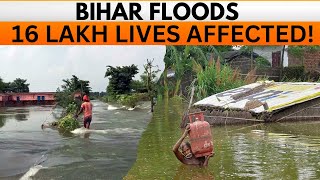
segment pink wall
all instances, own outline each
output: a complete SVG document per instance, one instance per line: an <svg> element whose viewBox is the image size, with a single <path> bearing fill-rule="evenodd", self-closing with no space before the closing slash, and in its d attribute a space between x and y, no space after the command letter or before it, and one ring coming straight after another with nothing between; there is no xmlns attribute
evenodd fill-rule
<svg viewBox="0 0 320 180"><path fill-rule="evenodd" d="M40 99L41 100L42 100L42 96L45 96L45 100L54 100L54 95L52 94L48 94L34 93L28 94L24 93L20 94L16 93L18 94L12 94L12 100L15 101L16 101L18 96L20 97L20 101L30 101L34 100L35 101L39 99L36 97L41 96Z"/></svg>
<svg viewBox="0 0 320 180"><path fill-rule="evenodd" d="M8 95L0 95L0 100L1 102L6 101L8 101Z"/></svg>

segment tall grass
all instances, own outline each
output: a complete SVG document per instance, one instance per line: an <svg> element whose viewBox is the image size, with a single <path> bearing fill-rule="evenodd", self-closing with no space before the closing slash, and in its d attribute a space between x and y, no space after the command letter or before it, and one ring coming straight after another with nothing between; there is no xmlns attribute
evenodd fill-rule
<svg viewBox="0 0 320 180"><path fill-rule="evenodd" d="M209 63L207 67L202 68L198 63L194 62L193 63L194 71L196 72L197 82L195 85L195 98L198 100L202 99L209 96L213 94L219 93L227 90L239 87L246 84L245 80L241 78L237 70L233 70L232 68L227 65L221 65L219 59L214 63Z"/></svg>

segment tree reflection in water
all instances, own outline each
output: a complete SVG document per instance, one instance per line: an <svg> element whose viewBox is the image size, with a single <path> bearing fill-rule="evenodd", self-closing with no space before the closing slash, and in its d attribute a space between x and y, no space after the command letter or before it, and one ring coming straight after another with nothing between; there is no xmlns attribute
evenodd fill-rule
<svg viewBox="0 0 320 180"><path fill-rule="evenodd" d="M6 121L5 116L0 115L0 128L4 126Z"/></svg>
<svg viewBox="0 0 320 180"><path fill-rule="evenodd" d="M177 171L176 175L174 178L174 180L210 180L214 180L214 174L211 169L211 171L206 167L199 167L186 165L182 164Z"/></svg>

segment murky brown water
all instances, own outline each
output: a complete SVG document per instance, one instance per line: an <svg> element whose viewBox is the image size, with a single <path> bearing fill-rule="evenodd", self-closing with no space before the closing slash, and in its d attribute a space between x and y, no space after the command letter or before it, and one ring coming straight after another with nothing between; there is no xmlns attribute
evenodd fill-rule
<svg viewBox="0 0 320 180"><path fill-rule="evenodd" d="M139 144L137 161L131 169L125 179L267 179L286 179L291 180L320 179L320 122L263 124L251 126L242 125L240 126L233 126L213 127L212 130L214 138L215 150L215 156L211 159L207 168L200 168L183 165L177 160L172 152L172 147L182 134L179 125L183 111L181 103L174 101L158 103L154 116L147 128L143 133Z"/></svg>

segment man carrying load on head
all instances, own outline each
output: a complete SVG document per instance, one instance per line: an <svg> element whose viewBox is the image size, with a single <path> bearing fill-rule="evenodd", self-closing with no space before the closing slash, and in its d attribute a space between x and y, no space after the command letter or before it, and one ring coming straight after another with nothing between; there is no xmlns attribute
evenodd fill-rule
<svg viewBox="0 0 320 180"><path fill-rule="evenodd" d="M84 121L83 123L85 128L89 129L91 123L92 117L92 107L93 107L91 102L90 101L89 96L85 95L83 98L83 102L84 101L81 106L80 110L75 116L76 119L83 111L84 113Z"/></svg>
<svg viewBox="0 0 320 180"><path fill-rule="evenodd" d="M190 125L187 125L185 130L182 136L176 143L173 148L173 151L175 155L180 162L184 164L191 165L203 166L207 166L209 159L214 155L213 151L210 155L196 158L192 151L191 146L189 142L183 142L183 141L188 134L190 130ZM179 150L180 148L181 152Z"/></svg>

